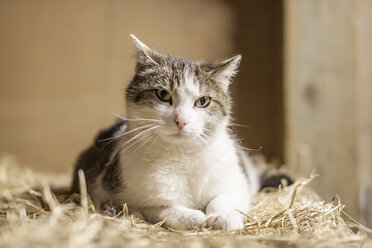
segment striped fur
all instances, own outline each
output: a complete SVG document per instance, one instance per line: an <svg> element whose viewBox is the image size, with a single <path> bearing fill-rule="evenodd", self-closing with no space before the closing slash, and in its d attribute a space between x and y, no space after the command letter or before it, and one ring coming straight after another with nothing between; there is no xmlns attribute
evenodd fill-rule
<svg viewBox="0 0 372 248"><path fill-rule="evenodd" d="M251 161L239 147L236 140L229 129L231 116L231 99L228 88L237 71L241 55L217 62L197 62L159 53L151 49L132 35L137 48L137 63L135 76L126 90L126 113L127 119L104 131L100 136L107 144L92 147L83 153L76 167L73 191L77 191L78 185L77 170L83 169L86 175L89 194L96 203L102 203L111 200L118 204L127 203L130 208L139 209L148 220L155 222L166 219L165 224L176 229L189 229L209 218L206 225L215 229L236 230L243 226L243 216L235 210L247 211L252 198L259 189L259 176ZM158 94L159 90L164 90L169 94L167 100L161 99ZM196 104L201 98L209 100L207 105Z"/></svg>

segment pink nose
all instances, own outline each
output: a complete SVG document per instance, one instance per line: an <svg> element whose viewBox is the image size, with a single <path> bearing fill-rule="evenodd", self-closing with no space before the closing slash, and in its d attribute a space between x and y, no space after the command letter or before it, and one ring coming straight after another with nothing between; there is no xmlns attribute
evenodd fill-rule
<svg viewBox="0 0 372 248"><path fill-rule="evenodd" d="M174 120L174 121L177 126L179 130L183 129L183 127L189 122L187 122L184 120L178 117L177 116Z"/></svg>

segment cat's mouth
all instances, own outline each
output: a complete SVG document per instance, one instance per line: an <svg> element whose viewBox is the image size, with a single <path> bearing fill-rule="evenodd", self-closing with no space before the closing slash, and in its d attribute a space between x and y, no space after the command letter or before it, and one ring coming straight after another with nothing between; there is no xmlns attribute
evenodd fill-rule
<svg viewBox="0 0 372 248"><path fill-rule="evenodd" d="M194 138L198 137L197 133L195 132L196 131L183 129L179 130L163 129L162 131L162 135L164 139L170 142L174 143L185 142L194 140Z"/></svg>
<svg viewBox="0 0 372 248"><path fill-rule="evenodd" d="M186 130L180 130L175 133L169 135L167 136L173 140L181 140L186 141L184 140L192 139L195 135L194 133L185 131Z"/></svg>
<svg viewBox="0 0 372 248"><path fill-rule="evenodd" d="M190 135L190 134L182 130L179 131L171 136L181 138L189 137Z"/></svg>

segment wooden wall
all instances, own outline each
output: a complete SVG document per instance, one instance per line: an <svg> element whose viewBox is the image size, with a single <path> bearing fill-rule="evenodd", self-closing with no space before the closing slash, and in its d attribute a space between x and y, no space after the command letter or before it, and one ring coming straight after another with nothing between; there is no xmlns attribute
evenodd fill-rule
<svg viewBox="0 0 372 248"><path fill-rule="evenodd" d="M281 0L252 0L248 1L231 1L235 11L235 49L243 55L240 70L236 82L233 86L234 98L236 105L235 112L236 122L246 126L237 128L245 146L252 149L257 149L261 147L260 152L264 154L268 160L283 161L283 140L284 136L283 117L283 29L283 8Z"/></svg>
<svg viewBox="0 0 372 248"><path fill-rule="evenodd" d="M132 32L153 48L177 55L195 59L210 59L223 58L238 53L244 55L239 74L232 87L235 105L234 112L237 123L249 126L238 128L239 135L248 148L259 148L269 158L283 158L282 53L282 1L274 0L230 1L174 1L170 0L152 1L104 1L70 0L62 1L28 0L0 1L0 151L15 154L22 163L41 170L64 171L71 167L79 151L86 147L99 128L105 126L115 118L111 111L123 114L124 105L123 90L133 75L135 49L128 35Z"/></svg>
<svg viewBox="0 0 372 248"><path fill-rule="evenodd" d="M286 139L286 160L290 166L292 171L298 175L307 176L315 169L320 175L312 184L315 189L326 201L330 201L337 193L346 205L346 211L350 213L355 217L359 216L360 206L364 206L364 214L371 213L371 205L367 206L371 201L372 134L371 109L372 83L371 70L372 62L370 45L372 40L371 31L372 21L370 15L372 1L358 0L353 1L345 0L305 1L285 0L285 79Z"/></svg>
<svg viewBox="0 0 372 248"><path fill-rule="evenodd" d="M133 33L153 48L166 52L195 59L209 59L224 58L233 54L232 30L234 19L231 7L220 1L179 1L167 0L157 1L147 0L143 1L55 0L16 0L14 1L0 1L0 153L8 153L15 154L21 163L45 171L69 171L79 152L89 144L99 128L111 123L116 118L110 111L123 114L124 104L124 88L134 74L135 48L128 34Z"/></svg>
<svg viewBox="0 0 372 248"><path fill-rule="evenodd" d="M357 146L356 158L358 166L359 186L359 198L360 208L362 220L368 226L372 228L372 50L371 46L372 42L372 17L371 13L372 9L372 1L368 0L359 0L356 4L355 9L356 19L355 17L356 33L356 117L357 141L356 148Z"/></svg>

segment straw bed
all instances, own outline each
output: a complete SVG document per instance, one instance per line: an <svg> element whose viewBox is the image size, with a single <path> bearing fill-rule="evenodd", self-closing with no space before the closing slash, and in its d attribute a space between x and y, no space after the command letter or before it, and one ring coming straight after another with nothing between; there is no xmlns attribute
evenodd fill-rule
<svg viewBox="0 0 372 248"><path fill-rule="evenodd" d="M164 227L162 222L155 224L151 224L143 220L140 213L131 212L126 206L115 206L108 204L98 209L93 206L88 196L84 195L65 196L53 193L51 189L67 187L70 180L70 174L56 175L36 174L27 169L21 169L12 157L6 156L0 159L0 247L134 247L290 247L368 247L372 248L371 231L346 216L343 212L344 207L337 196L331 204L324 202L312 191L306 186L313 178L299 180L293 185L282 189L258 194L252 207L248 213L240 213L246 216L246 221L243 229L235 232L228 232L208 230L198 227L190 231L177 231Z"/></svg>

